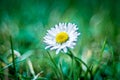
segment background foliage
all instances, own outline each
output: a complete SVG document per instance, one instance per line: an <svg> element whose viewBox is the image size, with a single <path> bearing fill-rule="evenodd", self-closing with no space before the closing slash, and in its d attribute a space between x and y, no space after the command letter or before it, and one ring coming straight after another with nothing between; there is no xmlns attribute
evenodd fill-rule
<svg viewBox="0 0 120 80"><path fill-rule="evenodd" d="M29 57L31 61L36 74L42 71L44 71L39 75L42 77L53 80L53 79L57 79L57 78L54 72L54 66L50 60L50 59L45 49L44 50L45 45L43 42L43 38L45 35L48 29L49 29L60 22L69 22L74 23L79 26L79 31L81 34L78 39L76 47L72 50L75 56L76 56L83 60L87 65L92 66L93 66L93 71L92 71L94 79L97 80L102 80L106 79L113 80L118 80L120 75L120 0L0 0L0 70L1 68L0 75L0 79L3 79L7 77L12 79L14 78L12 74L14 71L11 65L8 70L6 74L6 69L2 70L4 67L8 65L11 61L10 59L11 57L8 52L11 48L10 39L10 34L12 37L13 45L13 49L18 51L22 55L26 53L27 53L22 59L26 58L25 59L25 60ZM62 71L66 80L69 72L69 67L71 63L71 61L70 57L63 53L56 55L54 50L49 52L58 66L61 62ZM24 61L19 63L16 67L18 71L18 75L20 79L25 78L31 79L32 78L32 74L31 74L27 64L26 61ZM81 75L80 79L84 78L85 73L86 69L84 65L83 67L83 72L81 71L80 75ZM80 68L76 65L74 68L76 71ZM27 54L31 51L32 55L27 56L29 55ZM78 74L78 71L74 73Z"/></svg>

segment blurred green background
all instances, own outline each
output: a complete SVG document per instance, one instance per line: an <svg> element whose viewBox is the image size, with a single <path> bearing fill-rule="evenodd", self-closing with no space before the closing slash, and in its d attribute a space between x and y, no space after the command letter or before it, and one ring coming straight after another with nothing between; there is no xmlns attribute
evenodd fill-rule
<svg viewBox="0 0 120 80"><path fill-rule="evenodd" d="M98 72L96 79L98 80L97 77L99 77L99 80L103 80L103 76L110 80L119 79L120 73L120 0L0 0L0 53L1 59L6 56L8 50L10 50L10 40L9 42L10 35L12 36L14 49L18 51L22 54L23 54L28 51L31 50L35 51L30 58L31 59L36 73L40 71L44 71L43 77L46 77L54 79L55 78L51 75L52 73L52 69L48 66L52 66L44 49L45 45L43 42L43 38L45 35L48 29L49 29L60 22L64 22L68 23L69 22L74 23L79 27L79 31L81 34L78 39L77 44L73 50L72 50L75 54L77 56L87 63L88 65L93 64L94 66L99 65L101 65L100 71ZM65 59L62 59L63 67L68 65L66 61L67 61L66 55L63 54L63 53L56 55L54 51L52 51L51 54L54 58L57 64L60 61L58 57L62 56ZM105 41L105 47L103 48L103 52L102 59L101 63L98 63L101 54L100 53L102 49L104 43Z"/></svg>

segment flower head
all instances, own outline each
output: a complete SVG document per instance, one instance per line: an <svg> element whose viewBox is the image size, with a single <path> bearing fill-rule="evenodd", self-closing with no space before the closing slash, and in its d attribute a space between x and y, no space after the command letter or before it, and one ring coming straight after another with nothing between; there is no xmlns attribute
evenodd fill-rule
<svg viewBox="0 0 120 80"><path fill-rule="evenodd" d="M59 23L58 25L54 25L56 26L47 31L47 33L45 37L44 36L44 41L47 45L45 49L50 48L50 50L56 50L56 54L57 54L61 51L64 51L66 53L67 52L67 48L74 48L74 47L76 44L77 39L78 35L79 35L81 34L77 32L78 29L75 24L70 23L66 24L68 23Z"/></svg>

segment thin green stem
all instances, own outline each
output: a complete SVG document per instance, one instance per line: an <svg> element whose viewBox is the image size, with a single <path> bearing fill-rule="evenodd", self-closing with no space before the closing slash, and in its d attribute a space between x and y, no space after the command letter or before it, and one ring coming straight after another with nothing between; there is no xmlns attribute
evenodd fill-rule
<svg viewBox="0 0 120 80"><path fill-rule="evenodd" d="M73 54L68 48L69 53L68 54L72 59L72 57L77 61L81 62L87 69L91 76L92 79L92 72L89 68L86 63L79 58L73 55Z"/></svg>
<svg viewBox="0 0 120 80"><path fill-rule="evenodd" d="M58 69L59 74L62 76L62 75L57 65L54 61L52 57L48 51L47 50L48 56L49 54L50 59L54 65L56 69L57 69L55 72L55 74ZM56 74L57 76L59 80L59 76Z"/></svg>
<svg viewBox="0 0 120 80"><path fill-rule="evenodd" d="M52 62L55 66L57 68L58 70L58 68L52 57L48 51L47 52Z"/></svg>
<svg viewBox="0 0 120 80"><path fill-rule="evenodd" d="M85 68L86 67L88 72L89 72L91 76L91 80L93 79L92 74L92 72L85 62L80 59L77 57L74 58L76 59L82 63L84 66L85 64Z"/></svg>
<svg viewBox="0 0 120 80"><path fill-rule="evenodd" d="M62 80L64 80L63 72L62 68L62 64L60 64L61 76L62 74L61 78L62 76Z"/></svg>
<svg viewBox="0 0 120 80"><path fill-rule="evenodd" d="M74 58L76 58L74 59L79 61L84 65L85 65L87 69L89 68L86 63L79 58L73 55L73 54L69 49L70 54L69 55Z"/></svg>
<svg viewBox="0 0 120 80"><path fill-rule="evenodd" d="M74 57L72 55L72 79L74 80Z"/></svg>
<svg viewBox="0 0 120 80"><path fill-rule="evenodd" d="M105 39L102 46L100 57L101 58L103 54L103 52L105 48L106 42L106 37Z"/></svg>
<svg viewBox="0 0 120 80"><path fill-rule="evenodd" d="M16 73L16 68L15 63L15 59L13 47L12 37L10 35L10 41L12 54L12 57L13 61L12 59L13 64L13 68L15 73L15 78L17 78Z"/></svg>

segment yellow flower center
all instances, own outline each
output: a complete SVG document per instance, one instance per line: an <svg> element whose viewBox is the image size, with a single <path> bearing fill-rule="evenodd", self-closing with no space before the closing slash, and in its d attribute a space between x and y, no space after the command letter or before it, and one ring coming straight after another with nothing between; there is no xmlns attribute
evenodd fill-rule
<svg viewBox="0 0 120 80"><path fill-rule="evenodd" d="M56 42L59 43L63 43L67 41L69 37L67 33L65 32L61 32L57 34L56 37Z"/></svg>

